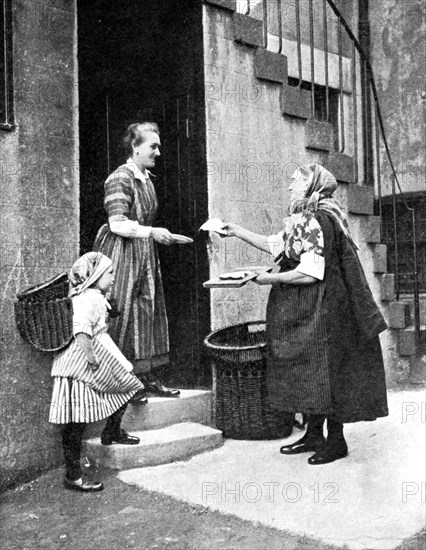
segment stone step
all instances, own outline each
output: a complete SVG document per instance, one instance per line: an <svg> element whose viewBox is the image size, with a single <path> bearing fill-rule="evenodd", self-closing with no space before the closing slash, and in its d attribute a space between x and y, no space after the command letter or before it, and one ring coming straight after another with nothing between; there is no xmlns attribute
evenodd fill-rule
<svg viewBox="0 0 426 550"><path fill-rule="evenodd" d="M212 395L211 391L201 390L181 390L180 398L172 398L148 397L148 405L129 405L124 416L122 423L123 428L127 431L134 431L149 430L161 428L177 423L188 422L194 422L209 426L213 426L212 414ZM85 439L99 437L102 430L105 424L105 420L88 426L85 433Z"/></svg>
<svg viewBox="0 0 426 550"><path fill-rule="evenodd" d="M148 466L154 466L180 460L187 459L196 454L219 447L223 444L222 432L213 428L192 422L186 422L172 425L165 428L135 432L131 433L141 439L139 445L131 445L113 444L108 446L102 445L99 438L87 440L83 442L82 456L86 456L90 462L106 467L123 470Z"/></svg>

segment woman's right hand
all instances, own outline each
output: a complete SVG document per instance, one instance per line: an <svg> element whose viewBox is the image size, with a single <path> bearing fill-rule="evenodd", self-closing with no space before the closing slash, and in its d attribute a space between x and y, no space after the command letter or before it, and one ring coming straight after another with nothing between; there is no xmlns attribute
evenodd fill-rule
<svg viewBox="0 0 426 550"><path fill-rule="evenodd" d="M222 227L220 228L227 231L227 234L222 236L225 237L229 237L233 236L234 237L238 237L240 236L240 232L242 228L237 224L230 222L226 222L228 223L224 223Z"/></svg>
<svg viewBox="0 0 426 550"><path fill-rule="evenodd" d="M152 227L151 230L150 236L158 243L164 245L169 245L173 244L174 240L174 239L171 233L165 228L156 228Z"/></svg>

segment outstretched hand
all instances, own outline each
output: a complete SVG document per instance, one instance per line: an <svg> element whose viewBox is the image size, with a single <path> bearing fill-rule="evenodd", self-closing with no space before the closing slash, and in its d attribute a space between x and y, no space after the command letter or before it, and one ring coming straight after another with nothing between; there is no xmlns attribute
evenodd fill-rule
<svg viewBox="0 0 426 550"><path fill-rule="evenodd" d="M226 235L220 235L223 237L229 237L233 236L234 237L238 237L239 233L242 228L237 224L231 222L227 222L226 224L225 222L221 228L222 229L228 232L227 233Z"/></svg>
<svg viewBox="0 0 426 550"><path fill-rule="evenodd" d="M173 244L174 240L174 239L171 233L165 228L151 228L151 237L158 243L164 245L168 245L166 246Z"/></svg>

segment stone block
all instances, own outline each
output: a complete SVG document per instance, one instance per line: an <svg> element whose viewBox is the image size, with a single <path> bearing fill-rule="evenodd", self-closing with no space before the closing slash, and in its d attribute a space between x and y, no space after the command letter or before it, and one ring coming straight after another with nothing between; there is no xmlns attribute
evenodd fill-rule
<svg viewBox="0 0 426 550"><path fill-rule="evenodd" d="M225 9L236 12L236 0L204 0L204 3L209 4Z"/></svg>
<svg viewBox="0 0 426 550"><path fill-rule="evenodd" d="M179 423L165 428L131 433L140 438L140 443L136 445L129 445L115 444L108 446L103 445L98 438L83 442L83 456L87 456L89 461L102 466L120 470L159 465L190 458L196 454L219 447L223 444L222 432L213 428L194 423Z"/></svg>
<svg viewBox="0 0 426 550"><path fill-rule="evenodd" d="M395 276L392 274L385 274L381 275L380 282L380 301L393 301L395 298Z"/></svg>
<svg viewBox="0 0 426 550"><path fill-rule="evenodd" d="M332 125L328 123L318 121L313 119L309 119L306 124L305 129L305 147L311 149L331 151L333 144L333 140L334 130Z"/></svg>
<svg viewBox="0 0 426 550"><path fill-rule="evenodd" d="M325 167L335 176L338 181L346 183L355 183L355 162L353 157L345 154L334 152L331 151L325 164Z"/></svg>
<svg viewBox="0 0 426 550"><path fill-rule="evenodd" d="M414 355L416 351L415 333L414 330L406 329L403 330L399 330L398 339L398 353L403 356L407 356Z"/></svg>
<svg viewBox="0 0 426 550"><path fill-rule="evenodd" d="M262 47L264 42L263 37L263 22L246 15L235 13L233 17L234 31L234 40L239 43L253 47Z"/></svg>
<svg viewBox="0 0 426 550"><path fill-rule="evenodd" d="M389 315L388 324L390 328L400 329L405 328L409 325L410 321L410 316L409 307L407 303L401 302L391 302L389 305Z"/></svg>
<svg viewBox="0 0 426 550"><path fill-rule="evenodd" d="M268 51L263 48L260 48L256 50L254 58L254 73L257 78L274 82L283 83L281 84L287 83L288 76L287 69L287 57L281 54Z"/></svg>
<svg viewBox="0 0 426 550"><path fill-rule="evenodd" d="M284 84L281 89L280 101L281 111L283 115L286 115L299 118L308 119L311 115L311 95L309 91Z"/></svg>
<svg viewBox="0 0 426 550"><path fill-rule="evenodd" d="M364 238L365 242L372 244L377 244L381 242L381 222L379 216L368 216L368 220L365 226Z"/></svg>
<svg viewBox="0 0 426 550"><path fill-rule="evenodd" d="M368 186L354 185L350 185L346 187L347 197L347 208L348 212L353 214L372 215L374 212L374 189Z"/></svg>
<svg viewBox="0 0 426 550"><path fill-rule="evenodd" d="M135 431L148 430L162 428L169 426L175 423L177 418L181 422L195 422L201 424L213 426L212 411L212 400L211 391L199 390L180 390L181 394L179 399L168 399L157 397L148 397L148 404L143 406L137 405L130 405L127 409L123 421L123 427L128 431ZM85 434L85 439L90 439L99 436L104 426L104 422L100 422L88 425Z"/></svg>
<svg viewBox="0 0 426 550"><path fill-rule="evenodd" d="M373 273L386 273L387 269L387 249L386 245L378 244L373 246Z"/></svg>

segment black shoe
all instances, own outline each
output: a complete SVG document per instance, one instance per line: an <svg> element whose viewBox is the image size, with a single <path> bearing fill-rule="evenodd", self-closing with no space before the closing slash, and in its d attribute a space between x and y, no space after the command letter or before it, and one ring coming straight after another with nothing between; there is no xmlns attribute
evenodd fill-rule
<svg viewBox="0 0 426 550"><path fill-rule="evenodd" d="M153 378L149 379L145 377L139 377L144 385L147 392L159 397L178 398L180 395L180 391L175 389L170 389L164 386L160 380Z"/></svg>
<svg viewBox="0 0 426 550"><path fill-rule="evenodd" d="M327 444L315 454L308 459L308 463L312 465L318 465L330 463L342 458L345 458L348 454L348 448L345 440L336 445Z"/></svg>
<svg viewBox="0 0 426 550"><path fill-rule="evenodd" d="M148 399L146 398L146 394L145 389L141 389L143 390L138 390L132 397L129 401L129 404L136 405L144 405L148 404Z"/></svg>
<svg viewBox="0 0 426 550"><path fill-rule="evenodd" d="M132 436L128 434L123 430L120 430L119 434L103 433L101 435L101 443L104 445L110 445L115 442L116 443L127 445L135 445L139 444L140 440L138 437Z"/></svg>
<svg viewBox="0 0 426 550"><path fill-rule="evenodd" d="M326 442L325 438L321 436L319 437L308 437L304 436L292 444L283 446L279 449L281 454L286 454L290 455L294 454L298 454L306 452L315 452L319 451Z"/></svg>
<svg viewBox="0 0 426 550"><path fill-rule="evenodd" d="M64 477L63 484L66 489L78 491L83 492L96 492L104 490L104 485L100 482L92 482L84 478L80 478L80 480L71 481Z"/></svg>

